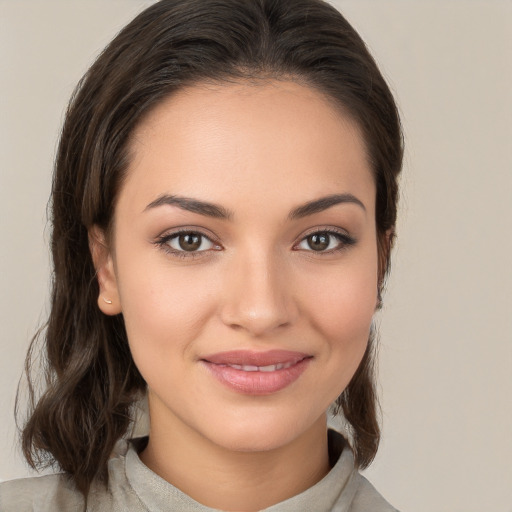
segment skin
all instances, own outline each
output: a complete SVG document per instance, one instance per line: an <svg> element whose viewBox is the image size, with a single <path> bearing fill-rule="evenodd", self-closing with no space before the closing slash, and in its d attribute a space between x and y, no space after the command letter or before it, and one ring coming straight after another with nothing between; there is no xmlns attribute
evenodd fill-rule
<svg viewBox="0 0 512 512"><path fill-rule="evenodd" d="M255 511L294 496L318 482L329 470L326 434L326 411L350 381L364 353L377 299L378 265L375 220L375 186L359 128L320 93L295 82L275 81L256 84L195 85L169 97L139 123L131 143L131 162L115 208L115 227L110 246L99 228L91 229L91 246L100 284L99 308L107 315L123 313L133 358L148 385L151 426L148 446L139 456L148 467L199 502L225 511ZM204 355L237 349L260 351L282 349L302 352L312 356L306 369L297 380L280 391L260 396L240 393L215 380L200 361ZM214 218L167 204L147 208L165 193L214 203L231 212L231 219ZM351 194L363 204L344 202L303 217L289 219L289 212L303 204L333 194ZM175 253L179 239L159 244L159 240L181 228L206 234L199 251ZM307 238L311 233L334 230L355 240L351 245L330 234L328 250L313 251Z"/></svg>

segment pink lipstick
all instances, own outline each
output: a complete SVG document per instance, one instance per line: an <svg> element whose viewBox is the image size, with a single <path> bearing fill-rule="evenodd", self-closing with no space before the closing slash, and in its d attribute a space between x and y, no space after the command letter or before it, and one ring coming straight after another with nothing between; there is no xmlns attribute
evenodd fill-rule
<svg viewBox="0 0 512 512"><path fill-rule="evenodd" d="M306 369L312 358L309 354L282 350L273 350L265 352L239 350L214 354L201 358L202 362L216 379L228 387L240 393L255 395L264 395L273 393L283 389L297 380Z"/></svg>

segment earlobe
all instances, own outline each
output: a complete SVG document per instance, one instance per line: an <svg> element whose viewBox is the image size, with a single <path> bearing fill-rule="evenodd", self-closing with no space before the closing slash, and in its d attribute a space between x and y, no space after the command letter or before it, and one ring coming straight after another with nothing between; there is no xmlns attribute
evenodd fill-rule
<svg viewBox="0 0 512 512"><path fill-rule="evenodd" d="M99 309L106 315L115 315L121 313L121 307L118 290L117 282L111 249L109 249L104 231L95 224L89 231L89 246L95 270L99 288L98 305Z"/></svg>

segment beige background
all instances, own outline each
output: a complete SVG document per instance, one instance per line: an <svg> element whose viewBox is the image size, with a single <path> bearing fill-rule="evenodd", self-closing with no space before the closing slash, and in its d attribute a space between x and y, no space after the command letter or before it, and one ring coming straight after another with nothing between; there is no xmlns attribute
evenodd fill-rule
<svg viewBox="0 0 512 512"><path fill-rule="evenodd" d="M394 505L405 512L512 512L512 213L512 2L504 0L413 1L409 0L339 0L334 2L363 35L387 76L401 106L407 146L398 241L381 323L381 384L384 432L381 450L367 476ZM16 388L29 339L44 316L49 271L45 215L53 156L65 105L75 83L95 56L121 26L150 1L134 0L0 0L0 314L1 336L0 363L0 480L29 474L15 448L15 426L12 412Z"/></svg>

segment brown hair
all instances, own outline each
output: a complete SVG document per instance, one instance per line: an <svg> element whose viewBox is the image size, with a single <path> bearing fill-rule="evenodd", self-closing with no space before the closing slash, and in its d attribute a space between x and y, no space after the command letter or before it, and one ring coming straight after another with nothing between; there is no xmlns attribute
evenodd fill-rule
<svg viewBox="0 0 512 512"><path fill-rule="evenodd" d="M85 497L94 478L107 481L106 464L116 441L126 433L131 421L133 404L146 385L134 363L129 350L122 315L104 316L96 306L99 291L88 243L88 230L95 224L109 232L116 200L128 163L127 144L131 134L143 115L174 91L196 82L278 78L297 80L326 94L359 124L365 140L377 187L376 216L381 284L386 274L397 209L397 178L402 164L402 136L398 113L392 95L361 38L339 12L322 0L161 0L141 13L114 38L79 83L68 109L57 154L51 202L53 274L51 310L44 335L46 388L36 401L34 387L30 385L32 408L22 433L22 449L32 467L56 464L71 477ZM369 465L375 455L380 438L373 373L373 345L371 341L355 376L336 402L350 426L356 462L361 468ZM25 366L29 373L35 336Z"/></svg>

